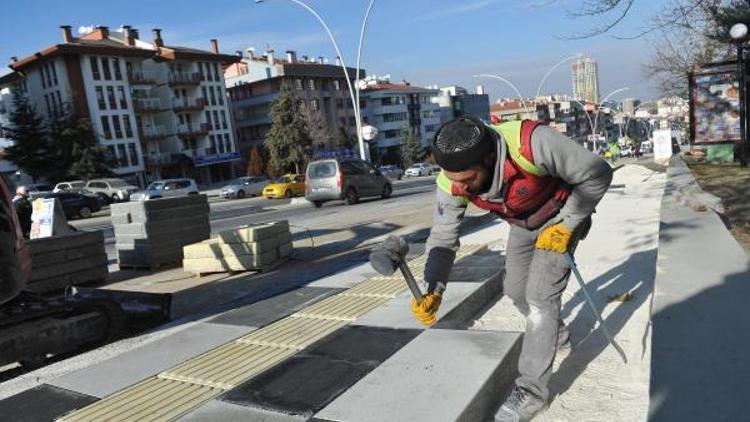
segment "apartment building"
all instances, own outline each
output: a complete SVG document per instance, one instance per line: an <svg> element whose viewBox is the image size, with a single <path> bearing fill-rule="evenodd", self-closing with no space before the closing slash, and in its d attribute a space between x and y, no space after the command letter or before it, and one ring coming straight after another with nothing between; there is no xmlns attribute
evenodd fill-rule
<svg viewBox="0 0 750 422"><path fill-rule="evenodd" d="M253 49L248 49L241 60L227 68L224 75L241 156L245 162L249 159L250 151L253 147L263 147L266 135L271 125L271 105L279 96L283 83L288 85L297 102L298 112L304 115L308 120L313 141L314 154L318 155L337 150L342 147L336 143L342 127L352 140L356 140L356 124L355 115L345 75L338 59L332 65L323 57L298 56L295 51L289 50L284 57L277 57L274 50L268 48L263 55L256 54ZM355 68L346 68L353 87L357 77ZM363 78L366 72L362 68L358 77ZM366 100L361 100L361 106L366 108Z"/></svg>
<svg viewBox="0 0 750 422"><path fill-rule="evenodd" d="M440 94L433 98L433 102L439 104L441 111L441 119L443 122L463 116L471 116L489 122L490 116L490 109L489 96L484 93L484 89L481 85L476 88L476 93L471 93L465 88L458 86L450 86L439 88ZM427 88L438 89L437 85Z"/></svg>
<svg viewBox="0 0 750 422"><path fill-rule="evenodd" d="M0 79L0 89L4 83L24 92L40 114L49 119L69 112L91 120L100 140L116 163L112 171L143 186L154 179L173 177L193 177L200 183L207 184L234 177L233 163L239 159L227 101L223 72L225 67L239 60L238 56L219 54L217 40L211 40L210 51L166 45L159 29L154 29L152 41L141 41L137 29L126 26L116 32L104 26L92 28L74 37L70 26L61 26L63 41L22 59L13 59L9 67L15 72Z"/></svg>
<svg viewBox="0 0 750 422"><path fill-rule="evenodd" d="M381 77L373 76L364 81L364 88L361 92L361 96L366 99L367 107L362 110L363 116L367 123L378 129L378 135L372 142L376 142L378 157L389 157L385 161L399 161L395 157L400 157L400 147L402 143L404 131L410 129L420 138L423 146L428 147L441 123L441 106L433 100L440 94L440 90L436 89L413 86L407 82L399 83L391 83L388 77Z"/></svg>

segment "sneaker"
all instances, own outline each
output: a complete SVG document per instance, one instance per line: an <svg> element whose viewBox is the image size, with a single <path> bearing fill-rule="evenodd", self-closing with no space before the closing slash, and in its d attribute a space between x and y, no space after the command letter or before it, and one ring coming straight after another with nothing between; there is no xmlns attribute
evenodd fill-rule
<svg viewBox="0 0 750 422"><path fill-rule="evenodd" d="M525 422L529 421L541 410L546 406L545 401L531 392L515 384L512 390L505 402L496 413L494 419L495 422Z"/></svg>
<svg viewBox="0 0 750 422"><path fill-rule="evenodd" d="M570 333L566 325L560 319L559 324L557 342L556 346L558 350L567 350L571 349L571 340Z"/></svg>

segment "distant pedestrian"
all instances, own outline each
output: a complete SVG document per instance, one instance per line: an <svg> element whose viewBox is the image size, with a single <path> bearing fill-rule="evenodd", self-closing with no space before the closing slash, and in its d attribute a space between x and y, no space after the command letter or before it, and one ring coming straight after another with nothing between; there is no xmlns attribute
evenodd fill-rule
<svg viewBox="0 0 750 422"><path fill-rule="evenodd" d="M617 162L617 158L620 154L620 150L618 145L615 143L611 143L608 149L609 158L610 158L613 165Z"/></svg>
<svg viewBox="0 0 750 422"><path fill-rule="evenodd" d="M12 201L13 203L18 217L22 232L25 238L29 238L32 223L31 219L32 215L32 205L29 199L27 190L25 186L19 186L16 190L16 194Z"/></svg>

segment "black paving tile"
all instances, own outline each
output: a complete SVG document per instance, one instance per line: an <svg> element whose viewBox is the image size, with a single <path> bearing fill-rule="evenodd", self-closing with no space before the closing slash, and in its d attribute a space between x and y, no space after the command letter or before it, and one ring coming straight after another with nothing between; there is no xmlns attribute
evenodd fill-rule
<svg viewBox="0 0 750 422"><path fill-rule="evenodd" d="M281 294L265 300L251 304L242 306L222 314L209 320L208 322L256 327L261 327L295 312L303 308L311 305L325 298L341 291L341 289L308 287L304 287L285 293Z"/></svg>
<svg viewBox="0 0 750 422"><path fill-rule="evenodd" d="M293 357L255 378L226 393L220 399L232 403L262 408L288 414L311 416L333 400L361 379L418 335L422 330L402 330L360 326L346 327L323 339Z"/></svg>
<svg viewBox="0 0 750 422"><path fill-rule="evenodd" d="M95 402L100 399L94 397L46 384L43 384L34 388L4 399L0 401L0 420L11 422L47 422Z"/></svg>

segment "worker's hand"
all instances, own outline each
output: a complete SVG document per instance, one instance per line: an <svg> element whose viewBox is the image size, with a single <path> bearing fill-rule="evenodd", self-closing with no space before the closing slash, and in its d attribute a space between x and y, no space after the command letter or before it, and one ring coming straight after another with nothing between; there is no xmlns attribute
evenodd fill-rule
<svg viewBox="0 0 750 422"><path fill-rule="evenodd" d="M555 224L543 230L538 237L536 243L536 249L547 250L562 253L567 252L569 243L573 233L561 224Z"/></svg>
<svg viewBox="0 0 750 422"><path fill-rule="evenodd" d="M428 293L423 295L421 303L418 304L415 299L412 299L412 311L415 316L423 325L430 326L436 322L436 314L442 301L441 295L437 293Z"/></svg>

